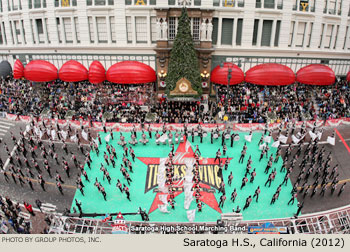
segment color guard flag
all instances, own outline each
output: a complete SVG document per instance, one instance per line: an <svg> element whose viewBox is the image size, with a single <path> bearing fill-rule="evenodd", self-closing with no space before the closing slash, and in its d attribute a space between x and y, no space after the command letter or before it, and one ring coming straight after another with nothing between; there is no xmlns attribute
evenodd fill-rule
<svg viewBox="0 0 350 252"><path fill-rule="evenodd" d="M279 148L277 147L280 145L280 141L275 141L274 144L273 142L271 146L275 148Z"/></svg>
<svg viewBox="0 0 350 252"><path fill-rule="evenodd" d="M293 135L292 134L292 139L295 144L298 144L300 140L301 139L299 139Z"/></svg>
<svg viewBox="0 0 350 252"><path fill-rule="evenodd" d="M109 134L104 138L106 142L109 142L110 140L110 134Z"/></svg>
<svg viewBox="0 0 350 252"><path fill-rule="evenodd" d="M270 143L271 141L271 136L266 136L265 135L264 140L266 143Z"/></svg>
<svg viewBox="0 0 350 252"><path fill-rule="evenodd" d="M334 146L335 144L335 137L328 136L327 138L327 142L332 145Z"/></svg>
<svg viewBox="0 0 350 252"><path fill-rule="evenodd" d="M244 136L246 141L251 142L252 138L252 135L246 135Z"/></svg>
<svg viewBox="0 0 350 252"><path fill-rule="evenodd" d="M83 129L82 133L81 133L83 138L87 141L88 141L88 135Z"/></svg>
<svg viewBox="0 0 350 252"><path fill-rule="evenodd" d="M287 137L282 134L281 134L278 139L280 142L285 144L287 142L288 138L289 137Z"/></svg>

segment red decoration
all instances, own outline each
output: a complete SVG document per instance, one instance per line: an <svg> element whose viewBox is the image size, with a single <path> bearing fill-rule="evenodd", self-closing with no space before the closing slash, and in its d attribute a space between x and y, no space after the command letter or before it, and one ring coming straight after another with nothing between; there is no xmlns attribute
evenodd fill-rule
<svg viewBox="0 0 350 252"><path fill-rule="evenodd" d="M154 70L149 66L143 63L136 61L124 61L115 64L111 66L108 70L106 75L106 79L111 82L121 84L138 84L156 82L156 74Z"/></svg>
<svg viewBox="0 0 350 252"><path fill-rule="evenodd" d="M24 77L28 80L38 82L46 82L51 81L57 79L58 75L57 73L57 69L54 65L47 61L41 60L34 60L29 63L26 66L24 70Z"/></svg>
<svg viewBox="0 0 350 252"><path fill-rule="evenodd" d="M300 69L297 73L297 81L304 84L313 85L330 85L335 83L336 78L333 70L329 67L325 65L319 64L311 64Z"/></svg>
<svg viewBox="0 0 350 252"><path fill-rule="evenodd" d="M231 74L230 85L235 85L240 83L244 81L244 74L242 70L236 65L232 63L228 62L225 62L222 68L220 65L219 65L215 67L211 73L211 77L210 81L213 83L227 85L228 83L228 73L230 67L232 70Z"/></svg>
<svg viewBox="0 0 350 252"><path fill-rule="evenodd" d="M350 81L350 71L349 71L346 77L346 79L349 83Z"/></svg>
<svg viewBox="0 0 350 252"><path fill-rule="evenodd" d="M88 78L90 82L90 83L97 84L103 82L106 78L105 72L106 72L104 67L100 62L95 60L95 61L92 62L89 69Z"/></svg>
<svg viewBox="0 0 350 252"><path fill-rule="evenodd" d="M14 64L13 71L13 76L15 79L19 79L23 77L24 75L24 67L22 63L19 59L17 59Z"/></svg>
<svg viewBox="0 0 350 252"><path fill-rule="evenodd" d="M65 62L60 69L58 75L60 80L67 82L73 82L82 81L88 79L88 70L81 63L74 60L70 60L66 62Z"/></svg>
<svg viewBox="0 0 350 252"><path fill-rule="evenodd" d="M261 64L253 67L246 72L245 82L260 85L276 86L289 85L295 83L295 75L293 71L287 66L275 63L268 63L264 64Z"/></svg>

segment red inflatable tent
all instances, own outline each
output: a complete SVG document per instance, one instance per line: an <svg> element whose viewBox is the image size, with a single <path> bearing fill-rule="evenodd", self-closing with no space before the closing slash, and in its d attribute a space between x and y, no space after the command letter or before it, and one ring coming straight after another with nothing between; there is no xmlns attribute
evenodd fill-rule
<svg viewBox="0 0 350 252"><path fill-rule="evenodd" d="M105 69L102 64L98 61L93 61L90 66L89 69L88 78L90 83L97 84L103 82L106 78Z"/></svg>
<svg viewBox="0 0 350 252"><path fill-rule="evenodd" d="M22 63L19 59L17 59L14 64L13 71L13 76L15 79L19 79L23 77L24 75L24 67Z"/></svg>
<svg viewBox="0 0 350 252"><path fill-rule="evenodd" d="M349 71L346 77L346 79L349 83L350 81L350 71Z"/></svg>
<svg viewBox="0 0 350 252"><path fill-rule="evenodd" d="M111 66L108 70L106 74L106 79L111 82L121 84L138 84L156 82L156 74L154 70L149 66L143 63L136 61L124 61L115 64Z"/></svg>
<svg viewBox="0 0 350 252"><path fill-rule="evenodd" d="M57 69L54 65L47 61L43 60L33 60L27 64L24 70L24 77L28 80L38 82L46 82L54 80L56 80L58 76Z"/></svg>
<svg viewBox="0 0 350 252"><path fill-rule="evenodd" d="M319 64L311 64L300 69L297 73L297 81L300 83L311 85L329 85L334 84L336 79L334 71L329 67L325 65Z"/></svg>
<svg viewBox="0 0 350 252"><path fill-rule="evenodd" d="M261 64L253 67L246 72L245 82L260 85L278 86L294 84L295 80L295 75L293 71L287 66L275 63L267 63L265 64Z"/></svg>
<svg viewBox="0 0 350 252"><path fill-rule="evenodd" d="M211 77L210 80L212 83L219 84L227 85L228 83L228 75L229 69L232 69L230 83L228 84L233 85L238 84L244 81L244 74L242 70L236 65L232 63L228 62L225 62L222 68L220 65L219 65L214 68L211 73Z"/></svg>
<svg viewBox="0 0 350 252"><path fill-rule="evenodd" d="M58 74L59 78L60 79L66 82L76 82L86 80L88 79L88 70L81 63L74 60L70 60L66 62L65 62L60 69Z"/></svg>

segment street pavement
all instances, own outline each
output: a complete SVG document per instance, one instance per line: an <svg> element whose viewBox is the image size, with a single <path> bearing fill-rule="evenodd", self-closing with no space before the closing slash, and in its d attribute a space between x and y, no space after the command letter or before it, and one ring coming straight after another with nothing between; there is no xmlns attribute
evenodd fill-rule
<svg viewBox="0 0 350 252"><path fill-rule="evenodd" d="M76 168L71 158L71 154L67 155L62 148L62 143L55 142L55 148L58 155L59 165L56 164L55 160L48 158L53 178L50 178L48 174L43 167L44 158L40 157L42 150L36 149L37 158L43 177L46 182L46 191L43 191L38 183L36 177L37 173L33 167L35 176L32 180L34 187L34 191L26 184L22 186L19 182L15 183L9 174L9 181L6 181L4 175L0 173L0 195L4 197L8 196L13 200L22 203L25 201L30 203L35 207L35 200L39 199L44 203L49 203L57 206L57 211L62 212L66 209L70 209L76 189L76 179L80 173L80 169ZM341 185L338 185L337 189L333 195L330 194L330 188L328 188L324 197L319 195L320 189L316 195L311 199L308 195L304 200L300 194L297 199L304 202L303 214L328 210L350 204L350 198L348 196L350 192L350 154L338 136L336 136L336 145L323 144L326 149L326 155L331 151L333 155L333 160L331 164L331 169L337 164L339 164L339 179L341 183L349 181L344 191L340 197L336 196ZM25 128L25 123L9 121L0 118L0 136L1 140L0 147L0 157L5 165L8 156L5 150L5 142L11 153L14 147L10 132L12 132L18 141L21 130L22 132ZM68 151L75 154L79 163L84 164L85 160L85 156L80 151L77 144L73 143L68 143ZM350 126L342 126L336 127L349 146L350 144ZM55 171L59 173L64 181L63 188L63 195L59 192L56 186ZM64 157L68 161L71 169L71 175L69 179L63 169L62 161ZM325 141L333 132L333 128L326 128L323 134L321 141ZM291 179L294 183L299 173L299 168L294 168ZM43 140L46 149L49 149L48 141ZM85 144L84 151L88 152L91 148ZM5 172L9 173L9 165L7 165ZM29 160L32 159L28 148L28 153ZM273 136L275 140L277 133L273 133ZM15 166L19 166L15 159ZM296 150L293 150L292 155L294 155ZM93 132L93 137L97 134Z"/></svg>

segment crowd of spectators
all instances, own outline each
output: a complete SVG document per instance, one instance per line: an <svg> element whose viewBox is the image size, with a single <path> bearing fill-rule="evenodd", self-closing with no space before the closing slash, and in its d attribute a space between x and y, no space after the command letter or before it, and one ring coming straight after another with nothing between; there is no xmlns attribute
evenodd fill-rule
<svg viewBox="0 0 350 252"><path fill-rule="evenodd" d="M245 84L230 86L228 91L226 86L218 86L215 101L210 100L205 107L201 101L171 101L164 98L157 98L153 84L141 85L119 85L108 83L101 85L93 85L88 82L66 83L59 80L49 83L34 83L23 80L0 80L0 112L22 115L31 115L62 119L80 119L92 121L123 122L134 122L139 123L143 122L194 123L200 122L207 123L215 123L222 119L224 114L229 116L228 120L238 123L258 123L286 121L293 119L301 120L326 119L345 117L349 117L350 90L347 82L341 81L331 86L317 86L296 84L287 86L264 86Z"/></svg>

